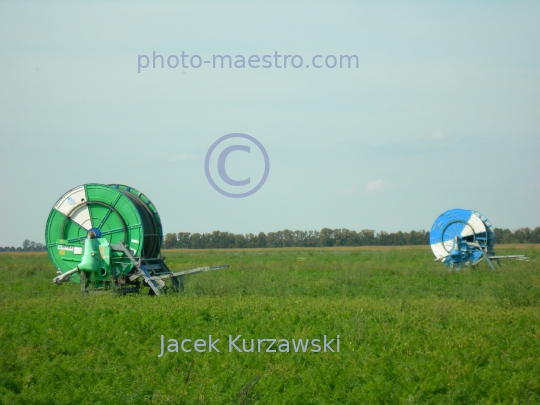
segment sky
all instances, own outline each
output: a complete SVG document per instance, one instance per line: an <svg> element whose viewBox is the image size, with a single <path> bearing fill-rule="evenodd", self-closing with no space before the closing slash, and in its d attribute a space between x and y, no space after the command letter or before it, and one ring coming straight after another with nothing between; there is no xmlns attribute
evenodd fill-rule
<svg viewBox="0 0 540 405"><path fill-rule="evenodd" d="M45 223L54 204L67 191L84 183L123 183L143 191L157 207L166 232L270 232L284 229L319 230L323 227L393 231L429 230L439 214L454 207L481 211L496 228L540 227L540 23L539 1L333 2L224 1L216 2L0 2L0 246L20 246L25 238L44 244ZM214 141L233 132L254 137L268 153L269 167L267 180L256 192L244 198L231 198L214 190L205 173L205 158ZM244 191L261 180L265 166L262 151L245 139L227 139L216 148L209 161L210 173L220 187ZM195 55L212 62L214 55L264 56L277 54L302 56L302 67L222 68L203 63L198 69ZM231 151L225 161L226 173L235 181L250 179L250 185L233 186L223 183L217 171L218 155L228 146L241 144L251 149ZM330 68L323 64L327 55L357 55L359 66ZM164 67L152 67L153 52L164 57ZM176 58L184 52L186 67L173 67ZM317 54L323 68L306 67ZM149 57L149 68L138 68L145 55Z"/></svg>

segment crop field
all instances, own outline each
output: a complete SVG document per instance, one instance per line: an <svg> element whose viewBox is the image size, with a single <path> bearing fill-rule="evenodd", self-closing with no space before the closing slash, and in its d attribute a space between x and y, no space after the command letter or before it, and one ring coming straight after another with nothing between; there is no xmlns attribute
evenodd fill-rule
<svg viewBox="0 0 540 405"><path fill-rule="evenodd" d="M186 277L185 293L154 297L141 293L121 297L109 292L83 294L75 284L50 285L56 272L45 253L0 253L0 401L5 404L535 404L540 401L540 245L496 245L497 253L530 255L532 262L504 262L502 269L491 270L485 262L473 269L450 271L444 265L434 262L430 247L316 248L163 251L173 272L207 265L230 264L230 268ZM162 335L166 346L162 354Z"/></svg>

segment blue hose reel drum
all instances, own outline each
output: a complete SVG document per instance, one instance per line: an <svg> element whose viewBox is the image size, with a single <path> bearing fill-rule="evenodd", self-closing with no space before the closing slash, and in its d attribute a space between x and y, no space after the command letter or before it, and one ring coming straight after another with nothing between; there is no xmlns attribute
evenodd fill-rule
<svg viewBox="0 0 540 405"><path fill-rule="evenodd" d="M436 257L436 261L440 261L452 268L457 267L464 267L468 265L476 265L483 257L494 255L494 251L495 237L492 225L487 218L477 211L462 209L452 209L445 212L437 218L432 227L430 233L430 243L432 250Z"/></svg>

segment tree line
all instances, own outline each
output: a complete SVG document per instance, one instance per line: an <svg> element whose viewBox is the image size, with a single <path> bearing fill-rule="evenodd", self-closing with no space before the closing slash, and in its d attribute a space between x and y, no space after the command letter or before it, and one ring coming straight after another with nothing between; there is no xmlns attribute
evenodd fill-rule
<svg viewBox="0 0 540 405"><path fill-rule="evenodd" d="M324 228L320 231L292 231L287 229L275 232L252 234L236 234L227 232L215 231L211 233L191 233L187 232L167 233L164 238L163 249L181 248L188 249L221 248L271 248L294 247L322 247L345 246L391 246L414 245L429 245L429 232L423 230L419 231L388 233L384 231L364 230L357 232L353 230ZM530 243L540 243L540 226L533 229L527 227L512 231L508 229L494 228L496 243L501 244ZM25 239L20 247L0 247L0 252L23 252L42 251L46 250L46 245Z"/></svg>
<svg viewBox="0 0 540 405"><path fill-rule="evenodd" d="M39 251L43 251L47 250L45 245L41 243L37 243L33 241L27 239L25 240L24 240L21 247L0 247L0 252L26 252Z"/></svg>
<svg viewBox="0 0 540 405"><path fill-rule="evenodd" d="M533 229L527 228L520 228L513 232L508 229L494 228L495 236L495 242L501 244L526 243L540 243L540 226Z"/></svg>
<svg viewBox="0 0 540 405"><path fill-rule="evenodd" d="M211 233L191 233L187 232L167 233L164 239L163 248L167 249L180 248L200 249L211 248L271 248L294 247L322 247L345 246L389 246L412 245L429 245L429 232L423 230L417 231L389 233L384 231L364 230L358 232L353 230L324 228L319 231L294 231L286 229L281 231L265 233L260 231L257 235L252 233L244 234L236 234L227 232L215 231ZM508 229L494 228L496 243L540 243L540 226L534 229L522 228L513 232Z"/></svg>

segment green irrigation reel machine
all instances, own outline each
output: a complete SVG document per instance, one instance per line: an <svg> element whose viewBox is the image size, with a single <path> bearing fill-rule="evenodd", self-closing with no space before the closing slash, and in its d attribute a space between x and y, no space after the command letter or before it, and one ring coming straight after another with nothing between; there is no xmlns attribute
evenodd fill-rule
<svg viewBox="0 0 540 405"><path fill-rule="evenodd" d="M184 290L184 276L197 273L230 267L226 265L198 268L174 273L170 270L161 254L163 231L160 217L153 203L141 192L134 188L123 185L86 184L72 189L62 196L53 207L47 220L45 237L48 254L59 275L53 279L53 283L71 282L80 284L82 290L113 290L122 294L138 292L145 286L149 287L149 295L160 295L170 291L179 292Z"/></svg>

